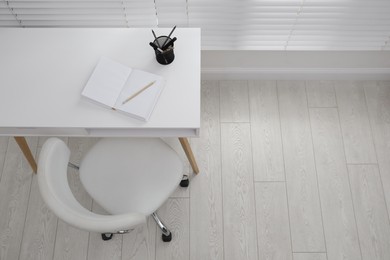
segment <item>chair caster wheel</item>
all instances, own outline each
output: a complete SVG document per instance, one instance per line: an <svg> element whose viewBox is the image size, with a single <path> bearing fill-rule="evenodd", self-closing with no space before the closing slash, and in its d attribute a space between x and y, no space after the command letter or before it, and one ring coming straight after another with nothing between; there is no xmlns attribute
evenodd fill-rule
<svg viewBox="0 0 390 260"><path fill-rule="evenodd" d="M183 175L183 177L180 183L180 186L183 187L188 187L189 185L189 179L188 175Z"/></svg>
<svg viewBox="0 0 390 260"><path fill-rule="evenodd" d="M113 236L113 233L102 233L101 236L104 241L111 240Z"/></svg>
<svg viewBox="0 0 390 260"><path fill-rule="evenodd" d="M180 186L183 187L188 187L189 185L189 181L187 178L186 180L182 180L180 183Z"/></svg>
<svg viewBox="0 0 390 260"><path fill-rule="evenodd" d="M166 235L162 234L162 238L163 242L170 242L172 239L172 233L169 233L169 235Z"/></svg>

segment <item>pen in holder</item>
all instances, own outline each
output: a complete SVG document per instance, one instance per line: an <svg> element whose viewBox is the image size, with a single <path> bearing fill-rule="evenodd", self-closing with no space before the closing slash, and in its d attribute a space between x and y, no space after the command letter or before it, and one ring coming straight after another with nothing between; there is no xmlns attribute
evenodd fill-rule
<svg viewBox="0 0 390 260"><path fill-rule="evenodd" d="M177 38L176 37L172 38L165 36L159 36L152 42L150 42L150 44L153 48L155 52L157 62L163 65L166 65L171 64L175 57L174 52L174 42L175 42Z"/></svg>

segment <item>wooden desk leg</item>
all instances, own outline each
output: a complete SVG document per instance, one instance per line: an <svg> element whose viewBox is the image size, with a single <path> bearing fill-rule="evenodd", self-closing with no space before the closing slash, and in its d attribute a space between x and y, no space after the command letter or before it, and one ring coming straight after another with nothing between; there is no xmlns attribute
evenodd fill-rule
<svg viewBox="0 0 390 260"><path fill-rule="evenodd" d="M184 151L187 157L194 172L197 174L199 173L199 170L194 156L187 138L183 137L180 137L179 140Z"/></svg>
<svg viewBox="0 0 390 260"><path fill-rule="evenodd" d="M37 173L37 165L35 160L27 143L25 137L14 137L15 140L19 146L25 157L29 163L34 173Z"/></svg>

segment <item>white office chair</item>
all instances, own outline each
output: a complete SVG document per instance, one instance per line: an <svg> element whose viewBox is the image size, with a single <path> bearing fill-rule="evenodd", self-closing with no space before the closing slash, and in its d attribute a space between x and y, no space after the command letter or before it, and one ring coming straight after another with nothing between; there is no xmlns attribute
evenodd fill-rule
<svg viewBox="0 0 390 260"><path fill-rule="evenodd" d="M38 183L43 199L51 210L61 219L71 225L84 230L101 233L104 241L112 238L113 233L124 233L146 222L146 217L152 215L161 229L163 241L167 242L171 240L172 234L161 221L155 212L167 199L179 184L183 186L188 186L188 177L182 178L183 166L181 161L175 151L159 138L104 138L95 144L82 160L80 167L69 163L70 151L64 142L57 138L50 138L44 144L41 151L38 164ZM90 196L108 212L113 215L102 215L91 212L80 205L71 192L67 178L67 165L79 169L81 182Z"/></svg>

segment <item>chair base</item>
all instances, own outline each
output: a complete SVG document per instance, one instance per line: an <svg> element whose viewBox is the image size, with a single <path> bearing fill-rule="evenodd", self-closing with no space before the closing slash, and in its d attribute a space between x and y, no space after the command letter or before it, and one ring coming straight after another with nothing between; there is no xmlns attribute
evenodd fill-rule
<svg viewBox="0 0 390 260"><path fill-rule="evenodd" d="M161 230L162 232L162 238L163 242L170 242L172 239L172 234L162 221L161 221L156 212L155 211L152 215L153 219L157 222L156 223Z"/></svg>
<svg viewBox="0 0 390 260"><path fill-rule="evenodd" d="M161 230L162 232L162 241L165 242L170 242L172 239L172 234L168 228L163 223L158 216L156 212L155 211L152 215L157 224ZM183 177L180 183L180 186L183 187L188 187L189 185L189 179L188 175L183 175ZM113 233L104 233L102 234L101 235L103 240L106 241L111 240L113 236ZM126 233L128 232L119 232L121 234ZM71 165L68 166L72 167Z"/></svg>

